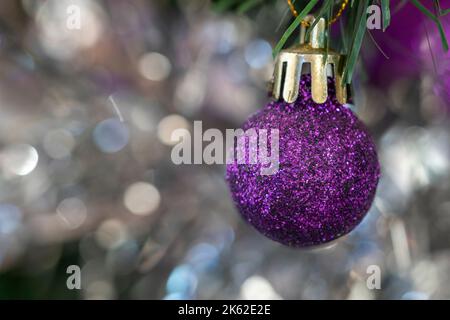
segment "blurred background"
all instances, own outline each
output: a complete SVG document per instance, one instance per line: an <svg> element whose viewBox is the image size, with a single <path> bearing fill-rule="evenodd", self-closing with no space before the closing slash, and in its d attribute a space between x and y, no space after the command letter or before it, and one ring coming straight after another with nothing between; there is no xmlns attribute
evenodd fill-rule
<svg viewBox="0 0 450 320"><path fill-rule="evenodd" d="M273 70L272 49L292 18L285 1L273 1L245 14L215 12L208 0L151 1L75 0L5 0L0 2L0 298L110 299L450 299L450 56L443 51L436 26L406 1L391 1L392 23L387 32L372 30L367 34L354 83L354 109L376 138L383 173L375 201L366 218L353 232L326 247L305 250L291 249L269 240L244 223L233 206L224 178L224 165L174 165L170 159L172 131L177 128L191 129L194 120L201 120L205 128L236 128L268 101L266 87ZM381 271L381 290L368 290L366 283L368 266L377 264ZM68 265L81 267L82 290L67 290ZM75 4L79 8L80 24L70 22ZM450 38L450 15L440 18ZM444 9L450 8L450 1L440 1Z"/></svg>

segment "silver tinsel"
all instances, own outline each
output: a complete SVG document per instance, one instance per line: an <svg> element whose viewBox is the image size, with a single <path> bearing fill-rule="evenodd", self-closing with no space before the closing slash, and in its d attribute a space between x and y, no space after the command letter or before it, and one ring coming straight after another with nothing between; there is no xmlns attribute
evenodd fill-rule
<svg viewBox="0 0 450 320"><path fill-rule="evenodd" d="M250 18L242 15L213 13L207 0L178 1L176 6L168 1L111 1L63 0L33 1L3 1L0 5L0 199L0 297L108 299L112 298L165 299L437 299L450 298L450 124L442 101L433 95L432 84L425 74L421 80L400 80L384 93L356 78L354 109L375 135L382 165L382 177L373 207L361 225L349 235L327 247L310 250L293 250L266 239L242 221L232 205L224 179L224 165L175 165L171 160L171 133L178 128L191 129L194 120L201 120L206 128L235 128L267 101L266 84L273 71L271 51L282 30L274 32L281 19L287 19L285 3L257 10ZM82 290L70 292L66 287L67 265L80 265L82 272ZM380 267L382 288L371 290L367 285L369 266ZM74 13L67 8L79 9L81 25L68 25L67 16Z"/></svg>

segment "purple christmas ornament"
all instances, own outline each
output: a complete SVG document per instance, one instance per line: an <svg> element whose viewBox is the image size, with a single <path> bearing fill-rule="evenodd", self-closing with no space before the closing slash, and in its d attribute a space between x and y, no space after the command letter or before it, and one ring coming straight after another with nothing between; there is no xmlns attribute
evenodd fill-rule
<svg viewBox="0 0 450 320"><path fill-rule="evenodd" d="M244 219L269 238L289 246L302 247L322 244L338 238L350 232L360 223L369 209L374 197L380 173L376 150L370 135L361 121L346 107L338 103L335 98L334 83L329 79L329 97L324 104L317 104L312 101L310 75L302 76L299 97L295 103L271 102L245 122L243 129L247 130L253 128L257 131L264 129L279 129L279 170L273 175L261 175L261 163L253 164L239 164L235 162L228 165L226 177L235 203ZM248 152L249 143L244 148Z"/></svg>

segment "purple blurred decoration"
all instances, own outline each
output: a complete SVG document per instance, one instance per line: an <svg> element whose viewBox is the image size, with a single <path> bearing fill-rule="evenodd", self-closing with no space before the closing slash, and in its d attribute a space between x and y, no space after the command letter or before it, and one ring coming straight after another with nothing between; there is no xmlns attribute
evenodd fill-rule
<svg viewBox="0 0 450 320"><path fill-rule="evenodd" d="M423 24L425 32L420 42L420 53L421 61L424 67L423 71L431 75L434 82L433 88L435 94L441 97L446 105L450 108L450 53L446 52L442 49L441 38L438 30L433 22L429 21L425 21ZM443 28L448 40L450 37L450 18L442 19Z"/></svg>
<svg viewBox="0 0 450 320"><path fill-rule="evenodd" d="M227 177L235 203L244 219L269 238L294 247L302 247L322 244L338 238L353 230L361 221L370 207L374 197L379 178L380 170L375 146L370 135L361 121L346 107L338 103L335 97L333 80L329 79L329 97L324 104L317 104L312 101L310 90L311 80L310 75L303 75L301 81L299 99L293 105L282 102L270 102L260 111L248 119L244 125L244 131L253 128L257 130L274 128L279 130L279 169L274 175L260 175L261 164L230 164L227 168ZM248 144L243 151L248 153Z"/></svg>
<svg viewBox="0 0 450 320"><path fill-rule="evenodd" d="M378 30L369 30L377 45L370 46L366 47L363 56L368 67L369 79L371 83L384 89L397 79L409 77L416 77L424 72L429 72L435 70L441 70L444 68L440 66L435 67L436 62L443 63L447 60L446 64L448 65L449 56L444 50L441 43L437 26L427 17L411 3L407 2L403 4L399 1L394 1L391 6L391 22L386 31ZM441 20L448 38L450 34L450 25L448 17L444 16ZM443 9L450 8L450 0L439 1ZM422 2L431 12L434 12L432 1ZM448 71L446 80L448 80Z"/></svg>
<svg viewBox="0 0 450 320"><path fill-rule="evenodd" d="M444 100L445 105L450 107L450 65L448 62L446 66L446 67L439 72L435 81L434 90L434 92Z"/></svg>

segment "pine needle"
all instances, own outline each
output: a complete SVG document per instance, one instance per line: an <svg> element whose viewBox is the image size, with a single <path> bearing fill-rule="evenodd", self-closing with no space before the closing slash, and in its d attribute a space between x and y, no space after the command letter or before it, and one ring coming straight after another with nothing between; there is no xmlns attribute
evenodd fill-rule
<svg viewBox="0 0 450 320"><path fill-rule="evenodd" d="M296 29L297 29L301 22L312 9L317 4L318 0L310 0L308 4L305 7L298 15L290 25L284 33L283 35L275 47L273 51L273 57L276 57L281 50L288 39Z"/></svg>
<svg viewBox="0 0 450 320"><path fill-rule="evenodd" d="M367 16L367 7L375 2L375 0L351 0L348 8L345 13L345 18L340 19L342 39L341 40L341 46L347 55L346 59L343 66L344 70L344 79L347 83L351 82L352 75L354 71L361 48L365 33ZM437 7L436 12L432 12L423 5L420 0L401 0L395 6L393 1L385 0L376 1L381 6L382 14L383 32L390 25L391 19L395 18L395 13L401 9L404 5L410 2L427 17L432 20L437 27L440 35L442 46L447 52L449 48L447 39L440 17L447 16L450 12L450 8L442 9L439 4L439 0L433 0ZM272 5L279 2L274 0L212 0L213 4L213 9L218 12L232 11L239 13L245 13L259 6ZM302 21L316 6L320 0L302 0L303 8L296 18L291 22L277 43L273 51L274 58L285 45L288 40L297 29ZM330 12L337 0L323 0L319 9L314 12L316 17L324 17L330 19ZM329 29L326 33L326 39L327 47L330 40ZM308 28L306 38L308 40L311 28ZM280 25L283 23L286 13L281 19Z"/></svg>
<svg viewBox="0 0 450 320"><path fill-rule="evenodd" d="M445 51L447 52L449 48L445 33L443 29L443 27L438 17L437 17L424 6L417 0L410 0L421 12L437 24L438 29L440 34L442 45Z"/></svg>
<svg viewBox="0 0 450 320"><path fill-rule="evenodd" d="M320 18L325 17L326 13L327 15L329 11L329 8L333 6L334 0L325 0L325 1L319 11L315 17L316 18L309 28L308 29L305 35L305 40L308 41L312 30L317 24L318 23ZM329 21L327 18L326 21Z"/></svg>
<svg viewBox="0 0 450 320"><path fill-rule="evenodd" d="M352 45L344 66L344 73L343 78L346 83L351 83L353 73L362 44L362 43L366 29L366 15L367 9L369 2L368 0L360 0L358 4L358 13L354 30L353 31L352 41Z"/></svg>
<svg viewBox="0 0 450 320"><path fill-rule="evenodd" d="M383 30L384 32L389 25L390 23L390 1L388 0L381 0L382 14L383 22Z"/></svg>

